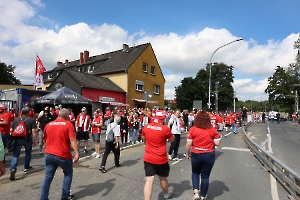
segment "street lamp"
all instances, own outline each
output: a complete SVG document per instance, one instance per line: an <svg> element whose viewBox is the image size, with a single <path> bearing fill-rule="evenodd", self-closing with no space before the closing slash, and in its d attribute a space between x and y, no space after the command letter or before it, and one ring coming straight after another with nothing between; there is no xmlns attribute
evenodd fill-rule
<svg viewBox="0 0 300 200"><path fill-rule="evenodd" d="M234 110L233 110L235 114L236 110L236 105L235 101L236 95L236 91L240 88L245 86L247 85L243 85L234 90L233 98L234 106Z"/></svg>
<svg viewBox="0 0 300 200"><path fill-rule="evenodd" d="M213 55L220 49L223 47L224 47L235 42L243 40L244 39L240 38L236 40L235 40L220 47L215 50L212 55L210 59L210 63L209 76L209 89L208 94L209 92L208 97L209 97L208 101L207 105L208 103L208 108L210 108L211 104L211 97L210 99L211 93L211 73L212 63L211 63Z"/></svg>

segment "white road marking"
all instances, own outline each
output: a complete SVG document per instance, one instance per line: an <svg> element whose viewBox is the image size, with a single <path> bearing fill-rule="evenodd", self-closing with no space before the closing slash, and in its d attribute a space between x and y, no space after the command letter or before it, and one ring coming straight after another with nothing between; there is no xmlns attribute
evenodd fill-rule
<svg viewBox="0 0 300 200"><path fill-rule="evenodd" d="M275 200L279 200L278 192L277 187L276 179L270 174L270 178L271 190L272 199Z"/></svg>
<svg viewBox="0 0 300 200"><path fill-rule="evenodd" d="M250 150L246 148L241 148L227 147L222 147L222 149L226 150L230 150L241 151L245 151L249 152Z"/></svg>
<svg viewBox="0 0 300 200"><path fill-rule="evenodd" d="M267 129L268 131L268 135L267 133L268 141L268 149L270 153L273 153L271 145L271 140L272 142L270 131L269 125Z"/></svg>

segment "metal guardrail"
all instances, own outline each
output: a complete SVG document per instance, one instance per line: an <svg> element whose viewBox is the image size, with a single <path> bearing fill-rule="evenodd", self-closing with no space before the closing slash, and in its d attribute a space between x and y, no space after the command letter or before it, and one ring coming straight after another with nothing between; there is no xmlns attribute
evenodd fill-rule
<svg viewBox="0 0 300 200"><path fill-rule="evenodd" d="M246 133L247 128L251 125L251 121L250 123L243 127L244 136L244 140L246 144L252 153L259 161L264 167L265 170L269 172L272 176L276 178L289 193L288 198L292 199L293 200L300 200L300 175L286 165L274 156L261 147L251 139L250 139Z"/></svg>

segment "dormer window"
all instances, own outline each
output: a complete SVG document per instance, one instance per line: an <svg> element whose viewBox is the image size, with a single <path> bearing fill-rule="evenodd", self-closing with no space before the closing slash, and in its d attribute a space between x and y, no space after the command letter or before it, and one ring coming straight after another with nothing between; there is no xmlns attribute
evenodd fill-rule
<svg viewBox="0 0 300 200"><path fill-rule="evenodd" d="M52 79L52 77L53 77L51 72L49 73L48 74L48 79Z"/></svg>
<svg viewBox="0 0 300 200"><path fill-rule="evenodd" d="M144 73L147 73L148 69L148 64L147 63L143 63L143 69L142 69Z"/></svg>
<svg viewBox="0 0 300 200"><path fill-rule="evenodd" d="M155 67L153 66L151 66L151 75L153 75L154 77L155 73Z"/></svg>
<svg viewBox="0 0 300 200"><path fill-rule="evenodd" d="M89 65L87 69L87 73L92 73L94 70L94 66L93 65Z"/></svg>
<svg viewBox="0 0 300 200"><path fill-rule="evenodd" d="M78 67L78 72L83 72L83 67Z"/></svg>

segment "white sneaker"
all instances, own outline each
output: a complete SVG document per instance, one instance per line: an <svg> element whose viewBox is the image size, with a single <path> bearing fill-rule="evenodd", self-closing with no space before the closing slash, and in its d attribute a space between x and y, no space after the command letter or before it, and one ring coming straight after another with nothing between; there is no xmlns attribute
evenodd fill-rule
<svg viewBox="0 0 300 200"><path fill-rule="evenodd" d="M95 151L92 155L91 153L91 156L96 156L97 154Z"/></svg>
<svg viewBox="0 0 300 200"><path fill-rule="evenodd" d="M172 156L168 154L168 159L171 160L172 160Z"/></svg>
<svg viewBox="0 0 300 200"><path fill-rule="evenodd" d="M200 200L199 194L194 194L193 199L194 200Z"/></svg>
<svg viewBox="0 0 300 200"><path fill-rule="evenodd" d="M100 158L100 154L95 153L97 154L95 158Z"/></svg>
<svg viewBox="0 0 300 200"><path fill-rule="evenodd" d="M136 141L137 145L139 142L140 141Z"/></svg>
<svg viewBox="0 0 300 200"><path fill-rule="evenodd" d="M164 198L167 199L171 196L174 190L174 187L172 186L171 185L168 189L168 193L166 194L164 194Z"/></svg>

